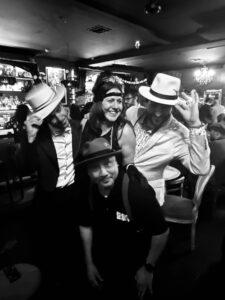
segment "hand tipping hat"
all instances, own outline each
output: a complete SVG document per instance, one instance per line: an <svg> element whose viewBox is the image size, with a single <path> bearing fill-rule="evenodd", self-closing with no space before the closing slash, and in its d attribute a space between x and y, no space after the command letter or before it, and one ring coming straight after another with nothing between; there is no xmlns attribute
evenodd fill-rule
<svg viewBox="0 0 225 300"><path fill-rule="evenodd" d="M65 95L66 90L64 86L65 85L58 86L54 89L44 83L40 83L35 85L34 85L31 90L27 92L25 96L25 100L31 110L31 113L34 114L42 119L43 119L49 115L56 107L58 105Z"/></svg>
<svg viewBox="0 0 225 300"><path fill-rule="evenodd" d="M122 151L123 150L118 150L116 151L112 149L108 141L104 138L97 138L89 142L86 142L83 147L81 152L82 154L82 160L76 164L78 165L86 165L94 161L104 158L117 155L121 153Z"/></svg>
<svg viewBox="0 0 225 300"><path fill-rule="evenodd" d="M142 86L139 88L139 92L141 95L149 100L162 104L169 105L175 105L177 104L179 99L178 94L180 88L181 82L179 78L165 74L161 73L158 73L155 77L152 83L151 87L147 86Z"/></svg>

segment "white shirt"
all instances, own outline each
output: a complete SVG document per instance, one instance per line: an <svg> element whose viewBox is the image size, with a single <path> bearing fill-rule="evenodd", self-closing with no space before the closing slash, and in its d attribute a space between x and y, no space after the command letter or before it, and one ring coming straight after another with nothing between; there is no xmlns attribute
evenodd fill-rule
<svg viewBox="0 0 225 300"><path fill-rule="evenodd" d="M59 169L59 174L56 186L58 188L62 188L66 186L68 186L74 182L75 172L73 160L72 142L72 138L71 127L68 127L64 133L63 134L59 134L55 133L52 131L52 137L53 141L56 151Z"/></svg>

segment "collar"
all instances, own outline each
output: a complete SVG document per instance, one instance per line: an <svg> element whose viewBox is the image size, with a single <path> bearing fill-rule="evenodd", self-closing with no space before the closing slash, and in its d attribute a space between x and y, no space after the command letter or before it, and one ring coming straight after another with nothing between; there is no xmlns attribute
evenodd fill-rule
<svg viewBox="0 0 225 300"><path fill-rule="evenodd" d="M71 132L71 127L69 124L64 130L64 131L58 129L54 127L50 124L48 124L49 127L52 135L54 136L58 136L66 134L70 134Z"/></svg>

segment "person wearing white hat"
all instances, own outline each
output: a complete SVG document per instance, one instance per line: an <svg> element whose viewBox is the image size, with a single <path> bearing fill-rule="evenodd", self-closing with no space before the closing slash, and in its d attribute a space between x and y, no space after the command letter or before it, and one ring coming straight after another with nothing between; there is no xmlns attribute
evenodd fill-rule
<svg viewBox="0 0 225 300"><path fill-rule="evenodd" d="M71 290L69 287L77 281L74 270L78 270L78 264L74 263L79 260L78 256L79 242L79 235L78 226L76 226L76 210L75 203L77 190L75 176L75 164L79 148L81 133L81 127L79 122L72 120L68 118L68 113L61 102L66 92L64 85L58 86L54 89L44 83L39 83L31 88L25 96L26 104L31 108L24 125L26 130L20 153L21 163L29 167L30 170L37 171L37 184L35 192L35 206L34 215L36 239L35 250L43 278L43 282L50 290L55 288L56 294L63 296L59 293ZM48 294L46 289L44 293Z"/></svg>
<svg viewBox="0 0 225 300"><path fill-rule="evenodd" d="M180 88L181 82L179 78L162 73L158 73L155 77L151 86L140 86L139 91L140 95L147 99L149 102L147 107L131 107L126 112L127 119L133 124L136 135L136 149L134 161L136 166L154 188L156 192L159 203L162 205L164 201L165 191L165 182L163 178L163 173L166 166L173 160L179 160L192 174L205 174L209 171L210 163L210 154L205 127L200 121L199 117L198 102L199 98L196 91L192 90L190 96L183 92L180 96ZM181 123L173 117L172 110L177 109L183 119L185 125Z"/></svg>

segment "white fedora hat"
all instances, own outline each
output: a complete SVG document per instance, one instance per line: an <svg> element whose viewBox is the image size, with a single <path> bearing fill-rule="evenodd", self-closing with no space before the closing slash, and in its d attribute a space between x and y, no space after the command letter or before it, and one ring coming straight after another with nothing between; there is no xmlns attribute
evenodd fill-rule
<svg viewBox="0 0 225 300"><path fill-rule="evenodd" d="M46 117L53 111L63 98L65 96L66 90L64 85L56 86L55 90L43 82L33 86L31 90L27 92L25 96L25 100L27 104L28 104L32 114L34 114L40 118L43 119Z"/></svg>
<svg viewBox="0 0 225 300"><path fill-rule="evenodd" d="M175 105L177 104L179 99L178 94L178 93L180 89L181 81L179 78L165 74L161 73L158 73L155 77L152 83L151 87L147 86L141 86L139 89L139 93L144 97L154 102L167 105Z"/></svg>

